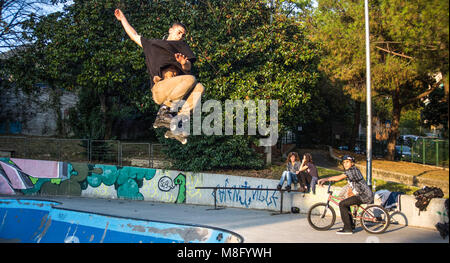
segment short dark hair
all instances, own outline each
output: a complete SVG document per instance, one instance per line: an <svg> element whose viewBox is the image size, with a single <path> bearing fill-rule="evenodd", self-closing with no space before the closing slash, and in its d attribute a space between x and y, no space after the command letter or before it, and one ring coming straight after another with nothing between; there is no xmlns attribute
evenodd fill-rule
<svg viewBox="0 0 450 263"><path fill-rule="evenodd" d="M187 31L187 29L185 25L180 22L174 22L171 27L172 28L176 26L180 26L181 27L186 31Z"/></svg>

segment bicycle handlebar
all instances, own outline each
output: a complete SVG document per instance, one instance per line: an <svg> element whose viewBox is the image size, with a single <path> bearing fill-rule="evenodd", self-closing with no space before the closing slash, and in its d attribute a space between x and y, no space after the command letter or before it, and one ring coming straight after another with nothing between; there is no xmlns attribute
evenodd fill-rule
<svg viewBox="0 0 450 263"><path fill-rule="evenodd" d="M333 183L334 182L329 182L328 186L327 193L332 194L332 191L330 191L331 187L331 186Z"/></svg>

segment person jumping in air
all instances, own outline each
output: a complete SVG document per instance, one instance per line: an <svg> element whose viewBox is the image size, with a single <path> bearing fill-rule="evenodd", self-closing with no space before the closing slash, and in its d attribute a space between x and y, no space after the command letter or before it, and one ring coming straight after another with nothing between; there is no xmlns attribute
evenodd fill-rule
<svg viewBox="0 0 450 263"><path fill-rule="evenodd" d="M183 144L187 143L187 138L188 134L179 131L179 127L182 126L190 120L190 113L195 106L199 101L204 91L203 85L197 82L196 78L190 73L192 66L196 59L194 54L184 40L186 33L186 28L183 24L175 22L169 29L167 40L155 39L147 39L140 36L128 22L126 18L120 9L116 9L114 15L120 21L128 36L138 45L143 48L147 70L151 77L151 85L152 97L155 103L160 105L153 127L156 128L164 127L169 129L165 134L165 138L175 138ZM181 105L181 109L177 113L177 119L170 113L177 110Z"/></svg>

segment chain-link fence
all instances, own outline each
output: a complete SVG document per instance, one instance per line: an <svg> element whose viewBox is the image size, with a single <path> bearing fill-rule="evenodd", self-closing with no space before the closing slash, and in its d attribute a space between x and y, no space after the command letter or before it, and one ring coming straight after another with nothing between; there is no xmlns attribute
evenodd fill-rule
<svg viewBox="0 0 450 263"><path fill-rule="evenodd" d="M163 145L159 144L142 142L127 142L116 140L100 140L78 139L43 138L31 137L5 136L0 136L0 149L1 157L6 157L23 158L41 160L49 160L71 162L82 162L112 164L122 166L137 166L153 168L165 168L169 163L163 152Z"/></svg>

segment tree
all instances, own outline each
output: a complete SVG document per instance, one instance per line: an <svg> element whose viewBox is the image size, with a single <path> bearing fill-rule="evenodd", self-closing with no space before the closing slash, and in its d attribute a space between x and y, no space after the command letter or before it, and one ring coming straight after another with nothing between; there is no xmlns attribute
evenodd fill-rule
<svg viewBox="0 0 450 263"><path fill-rule="evenodd" d="M22 35L31 32L22 26L22 23L30 19L35 19L43 12L46 7L49 7L58 3L65 3L67 0L0 0L0 53L2 53L13 50L28 43Z"/></svg>
<svg viewBox="0 0 450 263"><path fill-rule="evenodd" d="M428 97L424 105L424 109L422 113L422 120L428 125L433 125L437 126L442 125L444 126L444 136L448 138L448 113L449 115L448 108L448 104L445 99L445 92L443 87L439 87L439 88L432 92Z"/></svg>
<svg viewBox="0 0 450 263"><path fill-rule="evenodd" d="M361 104L365 99L365 94L362 92L365 87L365 52L363 43L364 39L364 26L363 13L360 13L362 5L358 2L346 1L319 1L318 6L313 15L314 19L310 27L312 39L320 43L323 54L320 62L319 69L325 73L335 85L342 88L346 94L350 96L354 105L351 137L349 141L350 149L353 149L358 133L361 118L360 114L361 110Z"/></svg>
<svg viewBox="0 0 450 263"><path fill-rule="evenodd" d="M85 124L85 129L80 129L86 134L78 134L82 137L98 139L111 139L113 123L121 114L122 108L119 102L138 96L149 84L145 75L145 66L140 50L129 41L124 41L123 31L114 18L113 11L119 5L120 1L109 0L111 1L76 1L62 12L54 13L43 17L38 21L31 19L24 24L31 33L27 35L27 40L33 44L22 55L20 61L25 62L23 58L28 57L33 61L27 65L33 65L36 71L16 70L15 79L23 86L32 86L38 78L52 87L73 90L90 96L79 96L85 100L97 100L93 103L85 101L79 105L90 105L94 108L86 109L80 109L76 115L73 111L71 117L72 123L94 120Z"/></svg>
<svg viewBox="0 0 450 263"><path fill-rule="evenodd" d="M448 5L441 1L424 2L418 1L386 0L382 1L370 1L370 30L373 94L375 100L388 98L392 101L391 116L391 130L388 141L387 159L394 159L395 141L399 134L399 124L402 108L416 102L427 95L437 87L431 76L440 69L444 76L448 76L448 14ZM317 31L313 38L319 41L327 52L321 63L321 67L331 78L344 82L346 91L356 99L364 100L365 92L364 17L364 2L324 0L318 2L318 8L315 14L314 27ZM433 20L429 18L438 14L441 15ZM438 34L434 31L438 29L443 29ZM434 10L436 6L440 7L439 11ZM432 37L431 40L424 36ZM408 19L404 19L405 14Z"/></svg>
<svg viewBox="0 0 450 263"><path fill-rule="evenodd" d="M193 12L191 16L187 17L187 23L193 39L192 46L199 56L199 60L196 64L200 80L205 84L207 96L218 100L235 99L265 100L272 99L279 101L280 121L282 125L291 126L308 119L312 119L313 111L309 112L307 117L304 111L298 111L310 100L319 76L317 71L318 55L316 47L306 37L302 23L293 17L289 17L283 12L282 5L278 4L276 9L272 9L265 3L261 1L208 1L192 5Z"/></svg>
<svg viewBox="0 0 450 263"><path fill-rule="evenodd" d="M272 8L260 1L131 1L109 0L102 1L78 0L60 13L45 17L39 22L29 21L30 40L34 45L30 58L40 56L42 63L34 63L36 69L43 70L39 77L53 82L55 86L78 90L81 99L76 111L72 111L71 118L78 122L77 129L91 138L102 139L110 138L112 122L118 113L118 102L123 101L146 114L154 116L158 106L153 101L148 87L149 79L146 71L142 49L130 40L112 12L116 7L120 8L136 31L146 38L163 38L172 22L179 21L188 27L187 41L198 58L194 66L194 73L207 90L202 100L215 99L223 103L226 99L243 100L275 100L279 101L280 127L313 120L320 110L308 103L316 94L318 53L314 44L305 36L303 24L285 13L282 5ZM236 135L230 136L194 136L188 145L181 145L176 142L164 139L162 134L157 133L161 141L169 146L168 154L181 168L195 163L191 170L222 167L261 167L261 161L251 161L256 155L251 147L257 137Z"/></svg>
<svg viewBox="0 0 450 263"><path fill-rule="evenodd" d="M313 121L320 111L315 105L309 103L312 97L317 94L316 85L319 77L317 67L319 53L313 43L305 36L303 24L294 17L288 17L280 4L275 9L260 1L201 1L188 3L179 14L182 22L188 26L188 39L199 59L195 64L198 74L198 78L205 86L206 92L203 100L214 99L223 102L228 99L239 100L278 100L280 128L287 127L297 127L298 124ZM246 150L255 139L250 136L205 136L191 136L187 145L183 146L178 144L171 145L169 154L180 160L184 159L185 165L197 164L204 169L211 169L211 165L224 168L237 168L246 163L247 167L254 167L253 161L256 156L254 152Z"/></svg>

